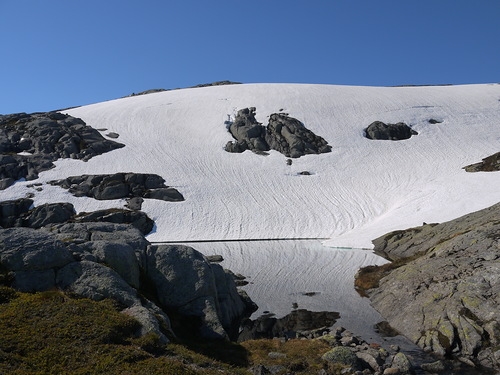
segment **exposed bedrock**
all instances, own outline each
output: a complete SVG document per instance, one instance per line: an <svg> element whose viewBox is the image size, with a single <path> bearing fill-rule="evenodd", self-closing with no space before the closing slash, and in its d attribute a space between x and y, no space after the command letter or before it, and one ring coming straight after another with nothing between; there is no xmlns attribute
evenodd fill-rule
<svg viewBox="0 0 500 375"><path fill-rule="evenodd" d="M369 125L366 129L364 129L366 138L374 140L403 140L411 138L412 135L416 135L419 134L410 127L404 123L400 122L395 124L386 124L380 121L375 121Z"/></svg>
<svg viewBox="0 0 500 375"><path fill-rule="evenodd" d="M37 179L39 173L54 167L53 161L62 158L80 159L86 161L95 156L123 147L124 145L104 138L98 131L87 125L80 119L56 112L28 114L24 113L5 115L0 115L0 189L4 189L11 185L17 180L23 178L30 180Z"/></svg>
<svg viewBox="0 0 500 375"><path fill-rule="evenodd" d="M494 154L483 159L481 162L469 165L464 167L465 171L470 172L485 172L500 171L500 151Z"/></svg>
<svg viewBox="0 0 500 375"><path fill-rule="evenodd" d="M324 139L306 128L302 122L283 113L276 113L271 115L267 127L262 126L255 118L255 107L250 107L239 110L233 123L228 123L228 129L237 142L227 142L225 149L229 152L242 152L246 150L251 150L255 152L264 152L272 149L278 151L288 157L295 158L309 154L316 154L330 152L331 148Z"/></svg>
<svg viewBox="0 0 500 375"><path fill-rule="evenodd" d="M167 201L183 201L184 199L181 193L174 188L165 185L163 177L153 174L131 173L117 173L113 174L72 176L61 180L51 181L50 184L60 186L66 189L75 196L86 196L94 198L98 200L108 200L126 198L145 198L162 200Z"/></svg>
<svg viewBox="0 0 500 375"><path fill-rule="evenodd" d="M95 300L110 298L119 302L124 312L137 318L142 326L140 334L151 332L158 334L163 341L168 341L166 336L172 329L167 311L174 314L175 319L182 317L180 324L189 324L189 327L180 327L178 322L175 327L206 338L226 338L230 336L243 318L251 314L253 306L244 292L237 291L233 274L217 264L210 263L202 254L191 248L183 246L152 246L138 229L129 224L95 223L71 223L51 225L39 229L25 228L0 229L0 284L6 284L22 291L33 292L58 288L77 295Z"/></svg>
<svg viewBox="0 0 500 375"><path fill-rule="evenodd" d="M402 264L380 280L379 287L369 292L373 306L386 318L390 325L423 348L441 355L457 357L467 362L498 370L500 366L500 275L500 203L491 207L442 224L427 225L402 231L393 232L374 240L375 252L391 260L395 260Z"/></svg>

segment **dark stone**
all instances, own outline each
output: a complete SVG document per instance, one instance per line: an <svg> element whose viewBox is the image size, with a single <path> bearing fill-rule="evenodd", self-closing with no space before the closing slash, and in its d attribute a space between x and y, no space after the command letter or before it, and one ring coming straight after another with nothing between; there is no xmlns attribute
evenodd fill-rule
<svg viewBox="0 0 500 375"><path fill-rule="evenodd" d="M19 226L34 228L39 228L51 224L55 224L67 222L69 220L75 215L75 211L73 205L69 203L53 203L51 204L46 204L35 207L27 213L21 216L21 225Z"/></svg>
<svg viewBox="0 0 500 375"><path fill-rule="evenodd" d="M133 211L122 209L109 209L107 210L101 210L88 213L81 213L74 218L75 222L107 222L119 224L131 224L138 229L145 235L150 233L154 226L154 221L147 216L148 215L141 211Z"/></svg>
<svg viewBox="0 0 500 375"><path fill-rule="evenodd" d="M33 203L33 200L29 199L22 198L22 199L0 202L0 226L4 228L8 228L18 226L20 226L18 222L20 216L28 212Z"/></svg>
<svg viewBox="0 0 500 375"><path fill-rule="evenodd" d="M284 317L279 319L272 314L263 315L255 320L248 319L243 322L241 332L237 341L243 341L255 339L280 337L295 338L298 332L314 330L332 326L341 315L336 312L315 312L303 309L296 309Z"/></svg>
<svg viewBox="0 0 500 375"><path fill-rule="evenodd" d="M90 175L72 176L62 180L50 181L49 184L60 186L66 189L75 196L85 196L92 197L99 200L106 200L135 197L156 199L167 201L184 201L184 196L174 188L166 186L162 177L152 174L130 173L117 173L106 175Z"/></svg>
<svg viewBox="0 0 500 375"><path fill-rule="evenodd" d="M80 119L56 112L27 114L23 113L0 116L0 189L4 189L20 179L32 180L38 178L38 173L55 167L53 162L60 158L67 158L80 159L86 161L94 156L120 148L125 145L104 138L98 131L88 126Z"/></svg>
<svg viewBox="0 0 500 375"><path fill-rule="evenodd" d="M371 124L365 129L365 134L366 138L374 140L402 140L409 139L413 135L419 134L407 125L401 122L396 124L386 124L380 121L376 121Z"/></svg>
<svg viewBox="0 0 500 375"><path fill-rule="evenodd" d="M262 126L255 118L255 107L241 109L238 113L234 121L229 123L228 129L236 141L226 143L225 150L229 152L239 153L249 150L262 154L271 149L278 151L288 157L295 158L308 154L316 154L330 152L331 148L324 139L316 135L305 127L300 121L291 117L284 113L271 114L267 127ZM291 165L291 158L286 164Z"/></svg>

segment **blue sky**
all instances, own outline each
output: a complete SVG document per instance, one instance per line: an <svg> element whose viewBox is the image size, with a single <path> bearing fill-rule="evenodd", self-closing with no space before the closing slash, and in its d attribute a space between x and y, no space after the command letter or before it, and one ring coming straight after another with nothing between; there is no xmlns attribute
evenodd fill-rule
<svg viewBox="0 0 500 375"><path fill-rule="evenodd" d="M262 82L315 83L330 84L384 86L407 84L456 84L500 82L500 1L496 0L285 0L177 0L69 0L0 0L0 113L45 111L108 100L152 88L169 88L184 87L221 80L229 80L247 83Z"/></svg>

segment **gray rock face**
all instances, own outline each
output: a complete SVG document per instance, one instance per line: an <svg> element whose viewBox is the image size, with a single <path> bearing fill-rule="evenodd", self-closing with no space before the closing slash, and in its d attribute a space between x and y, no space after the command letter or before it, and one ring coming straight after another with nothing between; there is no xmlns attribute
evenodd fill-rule
<svg viewBox="0 0 500 375"><path fill-rule="evenodd" d="M500 171L500 152L494 154L483 159L481 162L469 165L464 168L466 172L485 172Z"/></svg>
<svg viewBox="0 0 500 375"><path fill-rule="evenodd" d="M67 158L80 159L85 161L95 156L124 146L124 145L104 138L98 131L88 126L80 119L55 112L29 114L23 113L0 116L0 188L5 189L21 177L30 180L38 178L38 173L54 167L52 162L60 158Z"/></svg>
<svg viewBox="0 0 500 375"><path fill-rule="evenodd" d="M370 298L374 307L381 313L394 328L425 349L446 356L455 356L489 368L500 369L500 359L498 349L500 342L500 261L500 203L489 208L440 225L428 225L403 231L393 232L374 241L376 253L380 254L391 260L413 257L408 263L394 270L380 280L380 287L370 292Z"/></svg>
<svg viewBox="0 0 500 375"><path fill-rule="evenodd" d="M316 135L305 127L300 121L291 117L284 113L277 113L270 116L269 124L265 127L258 123L255 117L256 108L250 107L239 110L233 123L228 123L228 129L237 142L227 142L225 149L226 151L240 153L246 150L250 150L258 153L262 153L271 149L278 151L288 157L296 158L309 154L316 154L330 152L331 148L324 139Z"/></svg>
<svg viewBox="0 0 500 375"><path fill-rule="evenodd" d="M376 121L371 124L365 129L365 134L366 138L374 140L403 140L411 138L412 135L417 135L418 133L402 122L394 124L386 124L380 121Z"/></svg>
<svg viewBox="0 0 500 375"><path fill-rule="evenodd" d="M51 181L51 185L57 185L69 190L74 196L86 196L94 198L98 200L107 200L138 197L164 200L165 201L184 201L183 196L175 189L164 184L164 179L157 175L151 174L129 173L118 173L107 175L88 175L74 176L61 180Z"/></svg>
<svg viewBox="0 0 500 375"><path fill-rule="evenodd" d="M7 201L0 202L0 227L7 228L17 226L21 226L20 219L21 216L28 212L33 203L34 200L23 198L17 200Z"/></svg>
<svg viewBox="0 0 500 375"><path fill-rule="evenodd" d="M151 283L155 286L157 297L163 306L173 308L181 314L200 318L200 331L203 337L218 338L227 337L227 331L231 331L234 323L240 319L246 312L246 307L236 289L233 279L228 278L223 269L218 264L210 264L202 254L186 246L164 245L160 246L149 246L146 255L146 273Z"/></svg>
<svg viewBox="0 0 500 375"><path fill-rule="evenodd" d="M37 230L30 228L18 228L0 229L0 281L23 291L40 291L59 288L93 300L111 298L119 302L125 309L126 313L137 318L142 324L141 333L155 332L163 342L167 341L165 334L172 329L166 312L142 296L149 293L156 294L164 309L182 316L196 317L201 324L196 330L196 334L208 338L221 338L230 336L237 328L241 319L248 313L250 303L245 295L241 296L236 287L233 274L217 264L210 264L202 254L191 248L180 246L151 246L139 229L127 224L90 222L86 223L66 223L49 225ZM143 286L142 279L148 281Z"/></svg>
<svg viewBox="0 0 500 375"><path fill-rule="evenodd" d="M54 287L55 283L55 271L69 263L74 261L70 252L63 243L59 241L52 235L39 231L28 228L11 228L7 229L0 229L0 264L6 269L15 273L14 280L14 286L18 289L24 291L35 291L46 290Z"/></svg>

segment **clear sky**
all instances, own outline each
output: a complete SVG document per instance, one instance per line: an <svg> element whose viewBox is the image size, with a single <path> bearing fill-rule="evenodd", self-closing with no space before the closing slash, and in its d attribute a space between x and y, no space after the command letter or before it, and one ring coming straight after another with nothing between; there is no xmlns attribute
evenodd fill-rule
<svg viewBox="0 0 500 375"><path fill-rule="evenodd" d="M103 101L154 88L176 88L222 80L228 80L250 83L270 82L384 86L408 84L500 83L500 1L494 0L231 0L0 0L0 113L45 111Z"/></svg>

